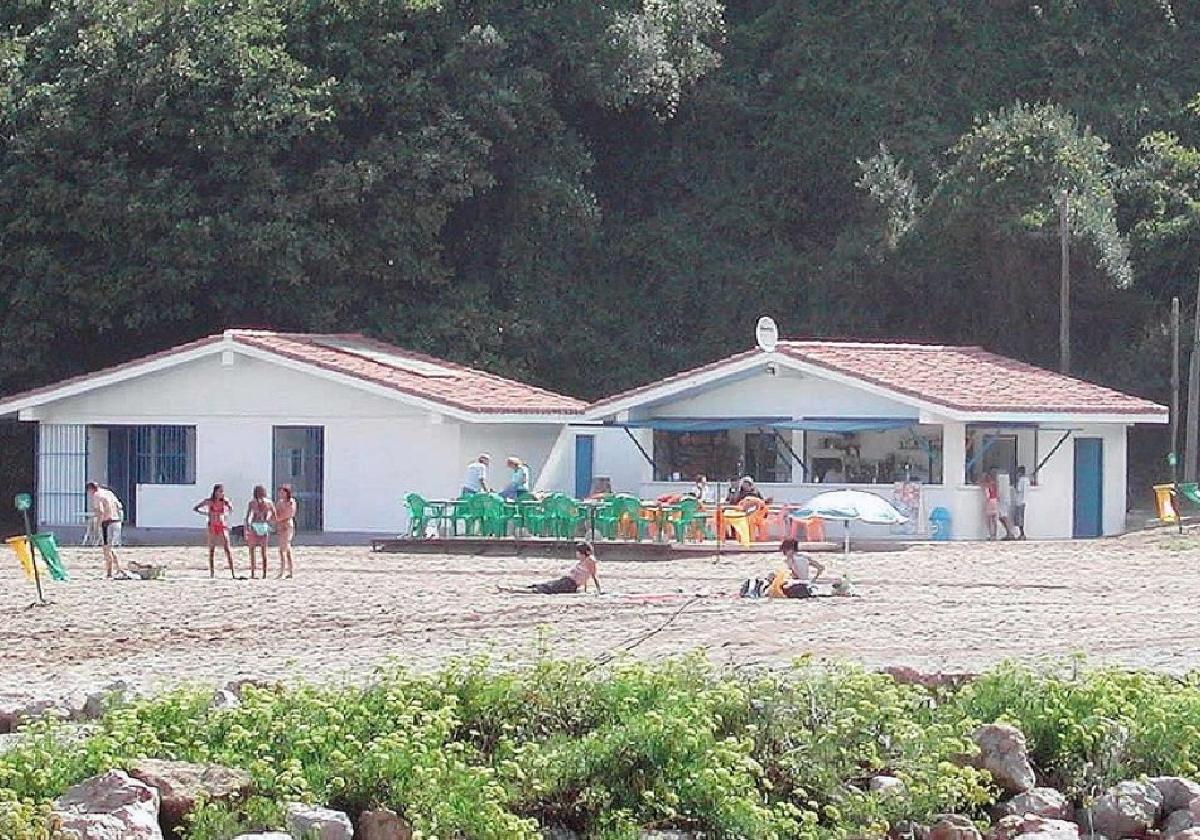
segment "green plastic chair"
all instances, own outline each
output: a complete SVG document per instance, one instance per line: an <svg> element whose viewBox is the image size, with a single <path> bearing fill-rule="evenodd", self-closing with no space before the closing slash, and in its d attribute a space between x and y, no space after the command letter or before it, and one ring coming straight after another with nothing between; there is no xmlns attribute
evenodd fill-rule
<svg viewBox="0 0 1200 840"><path fill-rule="evenodd" d="M549 519L544 501L530 493L521 493L512 506L514 510L514 521L520 524L530 535L545 536Z"/></svg>
<svg viewBox="0 0 1200 840"><path fill-rule="evenodd" d="M422 496L416 493L408 493L405 498L405 502L408 509L410 521L409 536L416 538L424 537L427 524L432 521L437 522L443 518L443 512L438 506L432 505Z"/></svg>
<svg viewBox="0 0 1200 840"><path fill-rule="evenodd" d="M565 494L555 493L547 497L543 502L543 508L545 512L545 527L547 535L562 538L571 538L577 535L580 526L586 519L586 512L582 510L575 500Z"/></svg>
<svg viewBox="0 0 1200 840"><path fill-rule="evenodd" d="M648 522L641 518L641 500L630 494L616 494L601 508L596 512L596 520L597 528L606 539L617 539L622 523L628 521L634 523L636 539L640 540L646 533Z"/></svg>
<svg viewBox="0 0 1200 840"><path fill-rule="evenodd" d="M468 536L474 531L479 536L501 537L507 536L510 523L513 521L513 513L505 499L494 493L476 493L469 499L465 515Z"/></svg>
<svg viewBox="0 0 1200 840"><path fill-rule="evenodd" d="M699 500L692 497L684 497L677 503L667 508L671 515L668 521L673 529L676 541L682 543L686 541L688 532L697 527L705 537L711 539L712 535L709 525L710 513L703 511Z"/></svg>

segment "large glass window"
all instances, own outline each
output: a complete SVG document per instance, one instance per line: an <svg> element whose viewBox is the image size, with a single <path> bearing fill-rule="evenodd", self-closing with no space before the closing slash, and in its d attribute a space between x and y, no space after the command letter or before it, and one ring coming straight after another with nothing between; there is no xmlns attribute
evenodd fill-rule
<svg viewBox="0 0 1200 840"><path fill-rule="evenodd" d="M804 459L809 471L809 481L821 483L876 484L890 484L900 481L914 481L932 484L943 484L943 431L940 425L918 425L897 429L839 434L822 432L805 432Z"/></svg>
<svg viewBox="0 0 1200 840"><path fill-rule="evenodd" d="M748 474L760 483L786 483L792 481L791 432L729 430L710 432L679 432L655 431L654 438L655 481L690 481L702 474L715 481L727 481Z"/></svg>

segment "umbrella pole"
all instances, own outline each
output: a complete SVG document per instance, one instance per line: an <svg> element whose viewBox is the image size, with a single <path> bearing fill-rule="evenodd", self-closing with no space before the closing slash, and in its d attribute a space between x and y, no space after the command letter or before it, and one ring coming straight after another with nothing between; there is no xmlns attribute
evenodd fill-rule
<svg viewBox="0 0 1200 840"><path fill-rule="evenodd" d="M844 520L844 559L848 559L850 551L850 520Z"/></svg>

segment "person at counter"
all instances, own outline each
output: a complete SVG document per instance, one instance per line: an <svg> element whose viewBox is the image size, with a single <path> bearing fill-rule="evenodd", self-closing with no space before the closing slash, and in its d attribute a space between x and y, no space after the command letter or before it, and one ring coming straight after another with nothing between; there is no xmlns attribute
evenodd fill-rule
<svg viewBox="0 0 1200 840"><path fill-rule="evenodd" d="M745 476L737 484L731 485L729 492L726 499L726 503L732 505L737 505L747 498L752 498L763 499L762 494L756 486L753 478L749 476Z"/></svg>
<svg viewBox="0 0 1200 840"><path fill-rule="evenodd" d="M838 462L825 471L820 483L833 484L845 483L845 476L840 467L840 462Z"/></svg>

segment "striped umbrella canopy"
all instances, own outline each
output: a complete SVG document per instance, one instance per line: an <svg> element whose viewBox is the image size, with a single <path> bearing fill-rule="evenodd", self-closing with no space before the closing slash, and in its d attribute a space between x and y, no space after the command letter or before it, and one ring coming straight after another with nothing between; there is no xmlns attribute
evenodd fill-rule
<svg viewBox="0 0 1200 840"><path fill-rule="evenodd" d="M791 514L795 518L817 517L844 522L845 527L844 552L848 556L850 545L850 522L855 521L878 525L892 525L907 522L908 518L902 514L887 500L876 494L861 490L845 489L820 493L809 500L798 510Z"/></svg>

